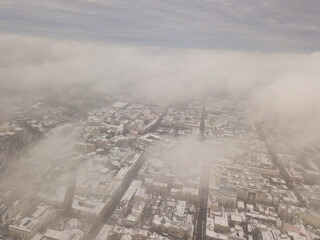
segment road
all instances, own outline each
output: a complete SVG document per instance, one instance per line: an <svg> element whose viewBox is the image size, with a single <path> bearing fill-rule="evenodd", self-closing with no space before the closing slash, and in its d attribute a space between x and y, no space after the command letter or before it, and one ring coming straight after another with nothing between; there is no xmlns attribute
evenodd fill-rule
<svg viewBox="0 0 320 240"><path fill-rule="evenodd" d="M265 133L266 131L262 126L258 125L256 125L257 129L258 129L258 133L261 139L262 140L263 140L269 153L271 157L271 159L274 165L280 170L280 174L282 178L286 182L286 186L287 186L289 190L293 191L297 197L299 201L300 207L306 207L304 202L300 195L301 194L297 192L293 186L293 183L288 179L284 169L283 168L282 164L280 164L279 159L277 152L276 147L272 140L268 138L267 134Z"/></svg>
<svg viewBox="0 0 320 240"><path fill-rule="evenodd" d="M129 175L125 182L124 183L120 185L120 189L115 195L112 200L110 204L106 209L101 218L96 221L93 225L93 226L89 232L84 238L84 240L92 240L99 232L102 227L110 217L116 208L117 204L118 204L130 185L137 175L142 166L145 161L145 156L146 155L142 154L138 161L137 165L135 167Z"/></svg>
<svg viewBox="0 0 320 240"><path fill-rule="evenodd" d="M202 166L200 184L199 195L199 199L197 215L197 220L195 225L193 239L196 240L200 240L205 239L206 235L206 225L207 209L207 205L209 190L209 183L210 167L210 163L206 161L202 162ZM204 139L205 126L206 110L206 100L205 100L203 105L201 117L200 127L200 133L199 140L202 142Z"/></svg>

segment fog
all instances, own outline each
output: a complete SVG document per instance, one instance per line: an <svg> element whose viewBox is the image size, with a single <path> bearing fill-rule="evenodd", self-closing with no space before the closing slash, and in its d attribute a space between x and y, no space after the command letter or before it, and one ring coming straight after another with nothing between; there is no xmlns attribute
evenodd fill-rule
<svg viewBox="0 0 320 240"><path fill-rule="evenodd" d="M283 125L293 127L297 136L297 140L312 142L319 140L319 134L316 125L320 118L320 82L318 78L320 74L320 54L316 52L312 54L273 54L254 52L221 51L197 49L176 49L156 47L142 47L92 42L37 38L25 36L1 35L0 40L0 49L2 53L0 57L1 75L0 80L3 93L32 93L43 92L53 94L57 92L69 95L71 89L83 88L93 94L128 94L132 96L140 96L163 99L204 95L218 92L227 94L236 98L246 99L255 115L251 117L260 120L276 120Z"/></svg>
<svg viewBox="0 0 320 240"><path fill-rule="evenodd" d="M181 203L180 197L190 198L188 208L192 209L190 228L198 231L205 226L208 201L216 201L212 189L224 188L233 192L235 201L240 199L236 190L245 181L262 193L262 185L255 186L254 177L270 187L269 178L281 180L283 168L276 160L276 148L283 144L290 148L302 147L290 152L294 158L304 154L305 146L319 148L320 132L318 125L320 121L320 53L304 54L278 54L261 52L221 51L211 49L152 47L109 43L54 39L2 34L0 38L0 124L1 143L0 160L0 198L4 198L1 233L9 237L10 223L20 224L22 217L27 216L27 210L16 210L16 206L22 206L30 211L41 206L42 202L50 205L49 209L59 209L58 217L49 227L65 233L77 232L78 239L91 239L98 234L103 224L122 224L133 207L129 200L138 192L148 205L139 200L144 215L139 221L152 225L151 219L156 219L158 212L166 211L167 198L172 201L169 209ZM291 187L286 178L283 193ZM262 168L267 174L266 180L259 172ZM297 161L292 169L300 167L302 161ZM317 169L307 159L310 169ZM182 216L186 212L183 206ZM11 218L11 214L19 220Z"/></svg>
<svg viewBox="0 0 320 240"><path fill-rule="evenodd" d="M73 151L74 143L79 137L79 132L76 127L69 124L65 124L56 128L52 134L42 138L23 150L18 160L13 162L10 171L5 172L1 179L0 186L1 190L8 189L14 190L14 197L19 200L29 196L30 191L39 190L40 184L44 179L52 183L63 180L62 176L57 177L48 172L56 169L63 169L64 167L65 158L75 157L69 155ZM73 171L68 171L69 178L73 175ZM65 179L66 183L70 184L70 180ZM30 193L35 195L35 192Z"/></svg>

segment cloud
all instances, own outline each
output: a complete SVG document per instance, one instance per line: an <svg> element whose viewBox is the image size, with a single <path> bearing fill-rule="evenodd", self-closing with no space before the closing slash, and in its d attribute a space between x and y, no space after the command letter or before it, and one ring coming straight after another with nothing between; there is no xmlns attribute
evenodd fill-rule
<svg viewBox="0 0 320 240"><path fill-rule="evenodd" d="M320 136L312 130L317 129L316 120L320 120L320 82L319 53L307 54L274 54L228 51L220 51L197 49L179 49L152 47L143 47L75 41L57 40L8 35L1 35L0 40L0 66L1 70L0 81L2 89L14 89L20 92L47 91L66 91L73 88L85 88L93 93L114 93L131 94L140 96L170 98L192 96L217 92L223 92L235 97L244 98L248 100L256 118L263 119L279 119L285 123L297 128L314 141Z"/></svg>
<svg viewBox="0 0 320 240"><path fill-rule="evenodd" d="M187 0L156 0L152 1L140 0L134 2L126 0L116 1L86 0L79 1L71 0L60 0L50 1L32 0L16 1L0 0L1 4L0 15L0 25L3 33L12 33L86 40L95 41L113 41L141 45L150 45L179 47L195 47L217 49L221 49L282 52L310 52L318 50L318 40L320 36L320 17L317 11L320 6L320 2L316 0L309 0L307 5L303 2L290 0L280 1L274 0L264 1L244 0L240 2L235 0L218 1L214 0L195 1Z"/></svg>

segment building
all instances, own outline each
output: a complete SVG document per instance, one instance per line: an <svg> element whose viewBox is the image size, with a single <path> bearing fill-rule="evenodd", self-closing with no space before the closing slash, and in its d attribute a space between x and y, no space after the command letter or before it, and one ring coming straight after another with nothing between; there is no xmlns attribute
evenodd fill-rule
<svg viewBox="0 0 320 240"><path fill-rule="evenodd" d="M62 208L64 207L67 198L68 192L68 187L66 186L46 185L41 189L42 190L38 192L37 197L39 200L48 204Z"/></svg>
<svg viewBox="0 0 320 240"><path fill-rule="evenodd" d="M88 217L99 217L103 214L104 210L108 207L111 200L109 197L107 200L90 197L81 196L79 195L75 195L73 200L72 207L72 211L77 214Z"/></svg>
<svg viewBox="0 0 320 240"><path fill-rule="evenodd" d="M24 217L20 219L19 219L11 225L9 225L9 230L11 235L19 237L23 239L30 239L40 230L46 227L55 217L56 216L55 211L52 207L44 205L39 205L34 213L29 217Z"/></svg>
<svg viewBox="0 0 320 240"><path fill-rule="evenodd" d="M216 216L214 220L214 231L222 233L227 233L228 231L228 227L229 227L228 223L228 219L226 217L222 217Z"/></svg>

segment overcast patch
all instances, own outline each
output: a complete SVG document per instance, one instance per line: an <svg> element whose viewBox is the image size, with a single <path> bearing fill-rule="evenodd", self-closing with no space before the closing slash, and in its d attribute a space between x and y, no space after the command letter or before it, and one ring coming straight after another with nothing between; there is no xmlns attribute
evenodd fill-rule
<svg viewBox="0 0 320 240"><path fill-rule="evenodd" d="M320 27L320 16L318 12L320 2L316 0L311 0L307 3L300 1L278 1L274 0L264 1L245 0L240 2L235 0L220 1L212 0L199 1L183 0L160 0L150 1L146 0L130 1L126 0L116 1L87 0L77 1L57 0L53 1L33 0L15 1L1 0L0 25L2 32L55 37L96 41L113 41L141 45L147 45L168 46L177 48L209 48L222 50L227 49L231 50L279 52L311 52L319 49Z"/></svg>

